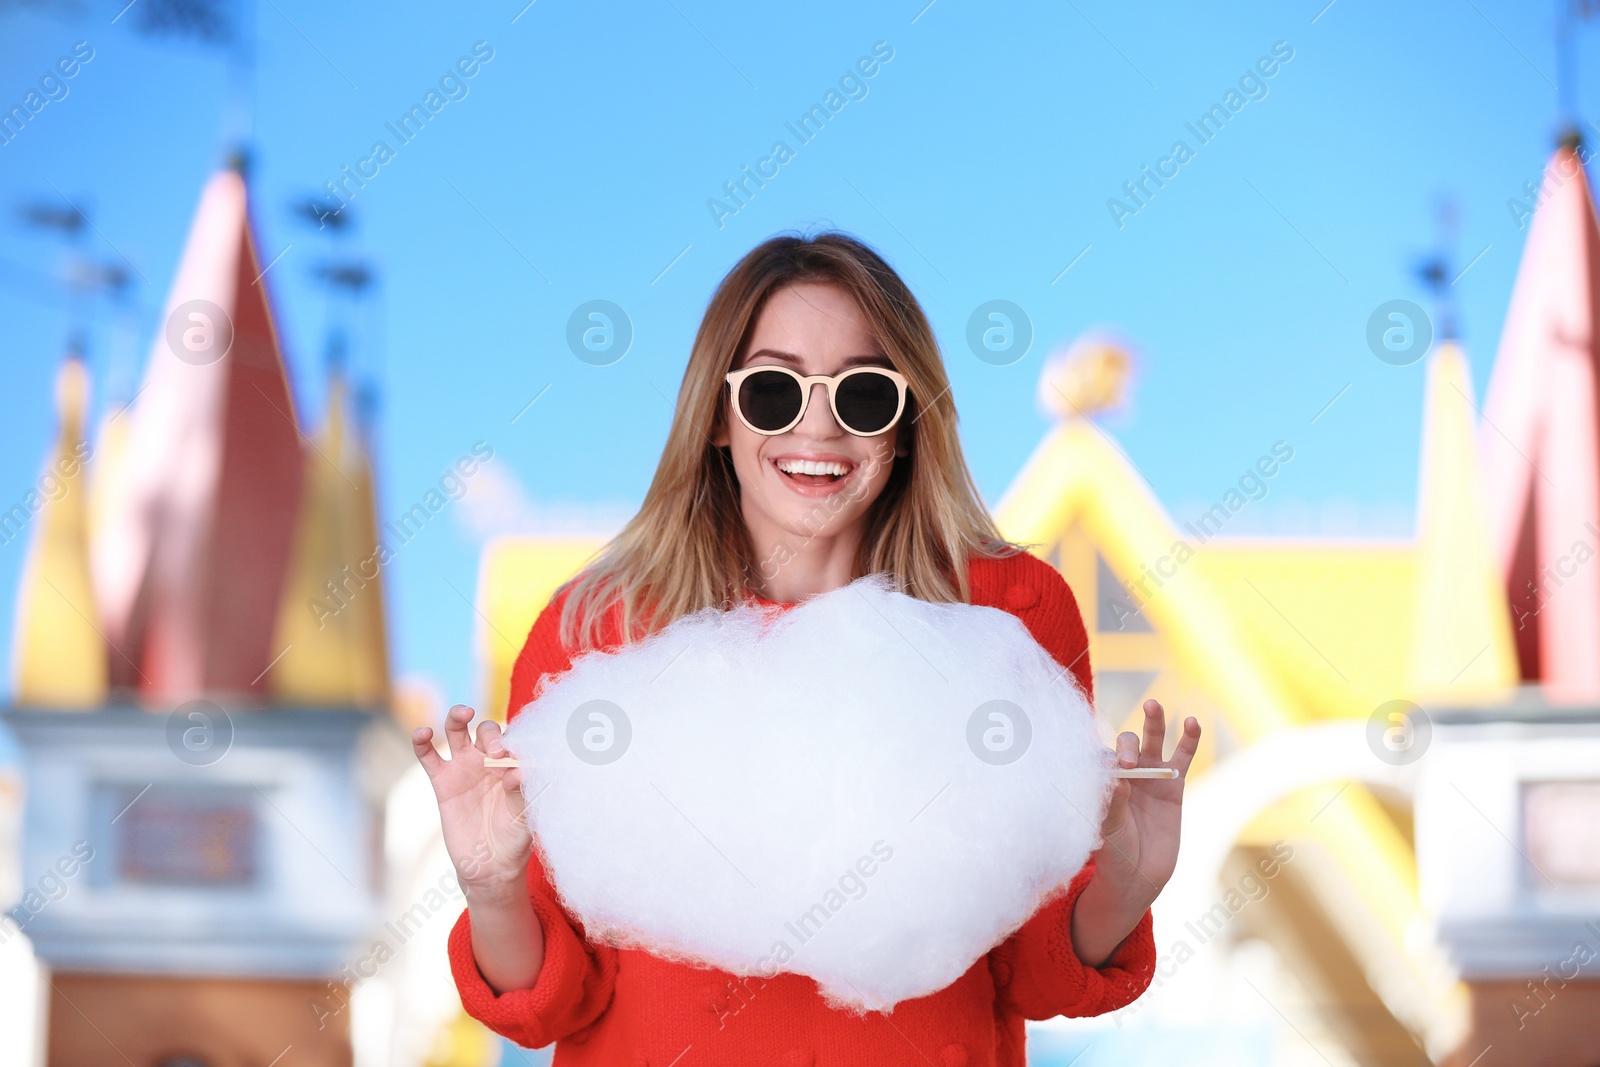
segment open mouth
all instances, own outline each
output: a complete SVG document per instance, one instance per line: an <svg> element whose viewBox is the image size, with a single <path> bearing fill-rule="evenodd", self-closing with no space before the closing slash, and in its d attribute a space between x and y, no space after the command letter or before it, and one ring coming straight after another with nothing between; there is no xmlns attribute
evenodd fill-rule
<svg viewBox="0 0 1600 1067"><path fill-rule="evenodd" d="M855 465L847 462L781 458L771 461L781 476L795 485L809 487L819 487L837 484L847 478Z"/></svg>

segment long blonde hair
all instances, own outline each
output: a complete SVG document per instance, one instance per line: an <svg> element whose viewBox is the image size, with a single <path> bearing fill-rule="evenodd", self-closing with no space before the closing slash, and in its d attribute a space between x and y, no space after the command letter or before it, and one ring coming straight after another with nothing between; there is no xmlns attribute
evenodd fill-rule
<svg viewBox="0 0 1600 1067"><path fill-rule="evenodd" d="M957 418L939 348L927 318L905 283L875 251L847 234L827 231L812 237L774 236L745 255L720 283L703 315L676 402L676 413L659 464L639 511L577 574L555 591L552 601L566 591L558 638L573 650L601 644L603 608L621 609L620 636L627 643L706 606L728 607L755 593L749 581L757 563L739 505L739 486L727 447L711 445L726 417L726 373L738 365L761 310L774 291L799 282L831 283L854 295L890 364L908 379L909 392L897 439L908 454L897 458L885 487L868 509L852 578L883 571L903 593L934 602L968 602L970 594L966 564L971 556L1006 557L1024 549L1003 539L979 496L959 445Z"/></svg>

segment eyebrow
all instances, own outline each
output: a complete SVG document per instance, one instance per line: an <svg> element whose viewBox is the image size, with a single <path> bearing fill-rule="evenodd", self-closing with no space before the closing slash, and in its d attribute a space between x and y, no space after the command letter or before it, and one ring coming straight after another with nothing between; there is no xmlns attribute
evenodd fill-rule
<svg viewBox="0 0 1600 1067"><path fill-rule="evenodd" d="M841 367L865 365L892 367L892 362L888 356L879 354L849 356L841 362ZM799 366L802 360L794 354L768 348L764 348L748 355L743 364L747 366L759 357L769 357Z"/></svg>

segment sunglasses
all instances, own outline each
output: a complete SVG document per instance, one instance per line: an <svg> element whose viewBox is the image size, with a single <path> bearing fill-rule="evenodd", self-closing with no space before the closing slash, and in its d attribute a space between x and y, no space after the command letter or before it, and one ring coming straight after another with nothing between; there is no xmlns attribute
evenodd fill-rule
<svg viewBox="0 0 1600 1067"><path fill-rule="evenodd" d="M809 405L812 384L820 382L826 385L831 410L840 427L857 436L877 436L895 425L904 411L908 381L896 371L873 367L855 367L834 375L803 375L785 366L757 365L730 372L725 377L730 387L734 411L745 426L756 433L769 436L785 433L801 421Z"/></svg>

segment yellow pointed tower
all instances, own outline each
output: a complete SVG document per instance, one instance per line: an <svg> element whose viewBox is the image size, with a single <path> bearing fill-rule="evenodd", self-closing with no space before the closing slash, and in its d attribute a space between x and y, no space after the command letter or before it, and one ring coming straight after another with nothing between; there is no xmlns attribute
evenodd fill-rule
<svg viewBox="0 0 1600 1067"><path fill-rule="evenodd" d="M22 507L36 511L28 557L22 577L15 630L14 665L14 700L18 706L81 709L93 708L103 703L107 681L107 646L100 634L92 593L88 549L88 478L84 469L93 454L83 435L90 382L83 361L74 353L64 361L57 378L58 438L37 484L25 497Z"/></svg>
<svg viewBox="0 0 1600 1067"><path fill-rule="evenodd" d="M1477 446L1477 432L1470 368L1463 350L1448 339L1430 357L1426 389L1418 500L1416 598L1410 672L1417 698L1471 699L1516 685L1519 673L1503 582L1491 545Z"/></svg>
<svg viewBox="0 0 1600 1067"><path fill-rule="evenodd" d="M372 468L359 434L352 428L346 386L340 374L329 379L327 414L322 428L306 452L304 495L273 643L281 657L270 673L271 691L278 702L373 707L387 702L389 685L381 570L387 556L377 539Z"/></svg>
<svg viewBox="0 0 1600 1067"><path fill-rule="evenodd" d="M391 698L386 619L386 601L384 584L380 575L369 581L367 591L371 594L355 605L357 637L353 667L357 674L357 703L369 706L388 705ZM380 550L375 481L370 444L363 419L357 419L356 431L352 436L355 471L353 476L354 488L347 554L376 576L387 558L387 549Z"/></svg>

